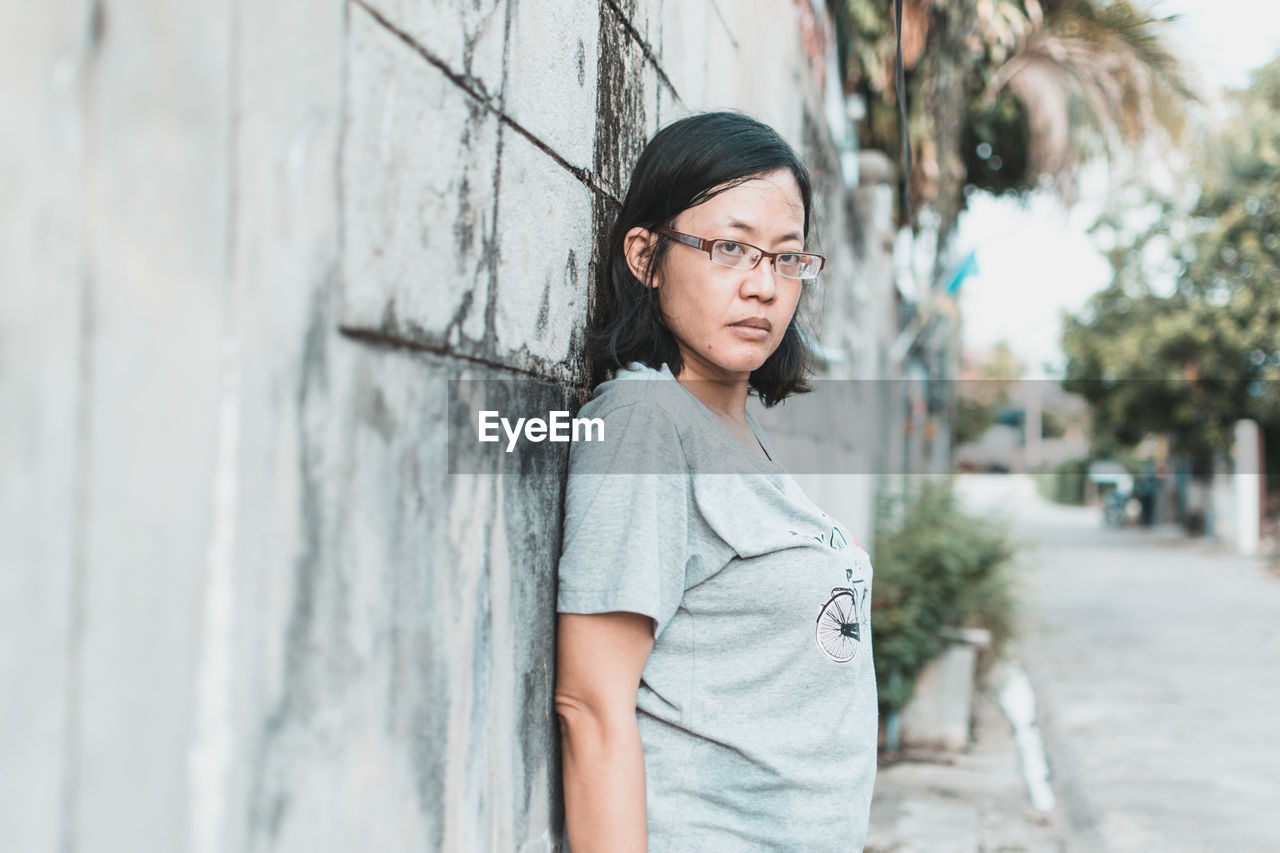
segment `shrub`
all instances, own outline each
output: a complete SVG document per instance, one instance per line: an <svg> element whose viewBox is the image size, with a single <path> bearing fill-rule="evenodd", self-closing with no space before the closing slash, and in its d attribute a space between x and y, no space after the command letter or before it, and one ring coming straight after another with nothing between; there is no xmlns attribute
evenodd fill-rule
<svg viewBox="0 0 1280 853"><path fill-rule="evenodd" d="M1064 462L1052 469L1038 472L1035 477L1040 494L1047 499L1060 504L1081 505L1085 504L1086 487L1089 459L1073 459Z"/></svg>
<svg viewBox="0 0 1280 853"><path fill-rule="evenodd" d="M877 528L873 608L874 651L881 715L900 710L909 700L920 671L946 644L938 632L945 627L980 627L992 634L992 658L999 657L1015 632L1016 607L1011 572L1017 550L1006 525L994 519L970 514L957 505L949 479L917 482L902 495L881 501Z"/></svg>

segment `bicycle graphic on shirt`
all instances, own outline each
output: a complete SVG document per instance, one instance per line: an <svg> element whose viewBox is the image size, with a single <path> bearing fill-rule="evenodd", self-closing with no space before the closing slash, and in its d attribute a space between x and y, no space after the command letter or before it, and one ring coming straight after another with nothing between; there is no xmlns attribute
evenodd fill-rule
<svg viewBox="0 0 1280 853"><path fill-rule="evenodd" d="M864 612L868 591L862 579L852 580L853 569L849 568L846 572L848 586L832 588L831 597L821 610L816 621L815 638L818 647L829 660L836 663L846 663L853 659L860 645L860 613Z"/></svg>

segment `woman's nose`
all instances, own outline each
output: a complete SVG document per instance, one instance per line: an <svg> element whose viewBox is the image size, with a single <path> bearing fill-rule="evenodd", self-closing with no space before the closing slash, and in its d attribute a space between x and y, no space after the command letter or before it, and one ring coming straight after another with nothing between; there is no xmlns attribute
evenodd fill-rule
<svg viewBox="0 0 1280 853"><path fill-rule="evenodd" d="M767 301L772 299L776 294L777 281L772 258L762 257L755 267L748 271L743 289L744 295L757 296Z"/></svg>

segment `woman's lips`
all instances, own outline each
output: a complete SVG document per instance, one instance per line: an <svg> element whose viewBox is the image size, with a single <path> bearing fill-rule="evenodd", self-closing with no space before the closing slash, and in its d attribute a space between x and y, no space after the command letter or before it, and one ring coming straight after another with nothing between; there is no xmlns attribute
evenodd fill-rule
<svg viewBox="0 0 1280 853"><path fill-rule="evenodd" d="M737 335L745 339L756 341L763 341L768 339L770 333L769 329L758 325L750 325L743 323L736 323L728 327Z"/></svg>

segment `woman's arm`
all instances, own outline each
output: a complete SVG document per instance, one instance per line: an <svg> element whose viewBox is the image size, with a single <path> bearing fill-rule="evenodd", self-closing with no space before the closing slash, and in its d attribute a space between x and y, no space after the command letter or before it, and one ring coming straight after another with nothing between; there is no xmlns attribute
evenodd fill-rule
<svg viewBox="0 0 1280 853"><path fill-rule="evenodd" d="M597 614L561 613L558 618L558 665L555 700L562 736L564 792L568 840L573 853L605 851L612 853L645 853L647 841L643 752L636 716L636 700L640 678L654 642L652 618L635 613L612 612Z"/></svg>

